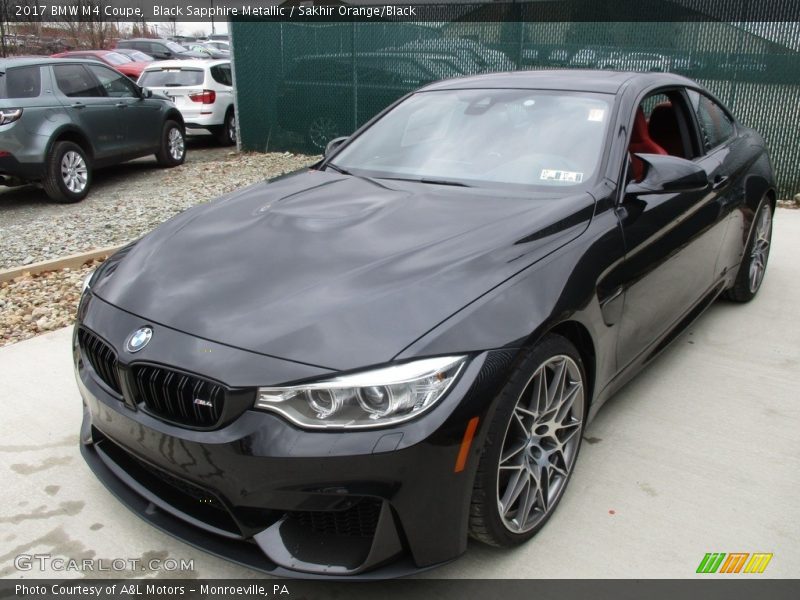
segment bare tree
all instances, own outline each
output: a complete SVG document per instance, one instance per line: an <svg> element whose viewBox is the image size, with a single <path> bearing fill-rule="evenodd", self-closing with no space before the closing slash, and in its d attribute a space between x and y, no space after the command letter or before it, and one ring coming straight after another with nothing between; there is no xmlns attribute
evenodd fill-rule
<svg viewBox="0 0 800 600"><path fill-rule="evenodd" d="M8 19L7 6L7 0L0 0L0 52L3 58L7 56L6 39L6 35Z"/></svg>
<svg viewBox="0 0 800 600"><path fill-rule="evenodd" d="M117 33L118 29L115 24L104 16L100 0L73 0L72 4L78 6L78 11L81 16L81 21L77 20L73 17L64 17L63 26L77 48L86 43L93 48L101 49L106 47Z"/></svg>

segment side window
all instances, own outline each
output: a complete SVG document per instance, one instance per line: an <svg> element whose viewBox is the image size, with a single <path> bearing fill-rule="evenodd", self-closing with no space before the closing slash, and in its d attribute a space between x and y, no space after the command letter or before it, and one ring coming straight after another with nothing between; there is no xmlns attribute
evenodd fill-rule
<svg viewBox="0 0 800 600"><path fill-rule="evenodd" d="M225 83L225 85L232 86L233 82L232 77L231 65L223 65L220 67L222 72Z"/></svg>
<svg viewBox="0 0 800 600"><path fill-rule="evenodd" d="M697 153L691 138L688 120L690 113L682 94L673 90L653 93L644 98L635 113L628 149L632 167L628 170L628 177L640 182L646 174L646 165L636 154L653 154L668 155L690 159Z"/></svg>
<svg viewBox="0 0 800 600"><path fill-rule="evenodd" d="M90 65L88 68L97 78L108 96L117 98L134 97L139 97L132 82L125 76L108 68L101 66Z"/></svg>
<svg viewBox="0 0 800 600"><path fill-rule="evenodd" d="M218 66L211 67L210 71L213 79L218 83L228 86L232 86L230 66L224 65L216 65Z"/></svg>
<svg viewBox="0 0 800 600"><path fill-rule="evenodd" d="M688 96L693 109L696 114L703 145L704 151L707 152L723 143L733 136L734 132L733 122L725 111L709 97L693 90L688 90Z"/></svg>
<svg viewBox="0 0 800 600"><path fill-rule="evenodd" d="M65 65L53 65L53 70L59 90L68 97L105 97L106 94L104 89L87 69L83 65L77 64L67 64Z"/></svg>
<svg viewBox="0 0 800 600"><path fill-rule="evenodd" d="M41 71L39 66L30 66L28 67L11 68L7 70L5 77L6 90L5 97L10 99L21 98L28 98L39 97L41 90Z"/></svg>

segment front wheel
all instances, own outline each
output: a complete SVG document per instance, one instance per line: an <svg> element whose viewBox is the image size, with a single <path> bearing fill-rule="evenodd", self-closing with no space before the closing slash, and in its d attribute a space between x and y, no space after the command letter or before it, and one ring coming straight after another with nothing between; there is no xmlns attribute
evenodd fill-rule
<svg viewBox="0 0 800 600"><path fill-rule="evenodd" d="M92 175L90 164L85 152L79 145L68 141L59 141L54 144L47 159L45 175L42 182L44 190L53 201L61 203L75 203L85 198L89 191Z"/></svg>
<svg viewBox="0 0 800 600"><path fill-rule="evenodd" d="M166 121L163 127L160 147L156 154L156 158L159 166L166 167L174 167L180 165L185 161L186 152L185 137L183 128L176 121Z"/></svg>
<svg viewBox="0 0 800 600"><path fill-rule="evenodd" d="M534 536L552 515L566 488L580 448L588 399L585 372L580 356L573 344L561 336L549 335L527 353L501 392L495 417L490 426L474 483L470 513L470 534L478 540L494 546L507 547L519 545Z"/></svg>
<svg viewBox="0 0 800 600"><path fill-rule="evenodd" d="M748 302L754 298L761 286L766 270L771 243L773 209L770 202L766 198L761 201L755 216L755 222L735 281L732 287L725 292L725 297L736 302Z"/></svg>

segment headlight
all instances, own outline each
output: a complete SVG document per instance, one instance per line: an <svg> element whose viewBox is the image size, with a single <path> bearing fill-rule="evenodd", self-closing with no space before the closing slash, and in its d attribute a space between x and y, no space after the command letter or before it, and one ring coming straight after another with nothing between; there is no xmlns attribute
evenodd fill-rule
<svg viewBox="0 0 800 600"><path fill-rule="evenodd" d="M404 421L415 417L429 409L444 396L460 372L466 360L464 356L448 356L421 360L334 378L324 381L289 387L259 389L255 407L279 413L297 425L314 428L360 428L379 427Z"/></svg>

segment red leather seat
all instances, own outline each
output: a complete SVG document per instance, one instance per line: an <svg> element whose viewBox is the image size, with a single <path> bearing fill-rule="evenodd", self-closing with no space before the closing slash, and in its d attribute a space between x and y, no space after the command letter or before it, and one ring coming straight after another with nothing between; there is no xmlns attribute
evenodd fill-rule
<svg viewBox="0 0 800 600"><path fill-rule="evenodd" d="M648 127L650 138L667 151L669 155L685 158L685 153L680 133L678 119L675 111L675 107L669 102L664 102L655 106L650 117Z"/></svg>
<svg viewBox="0 0 800 600"><path fill-rule="evenodd" d="M651 138L647 121L641 106L637 111L635 119L629 147L633 177L634 181L640 181L644 175L644 165L643 161L636 157L633 153L644 153L665 155L669 153Z"/></svg>

